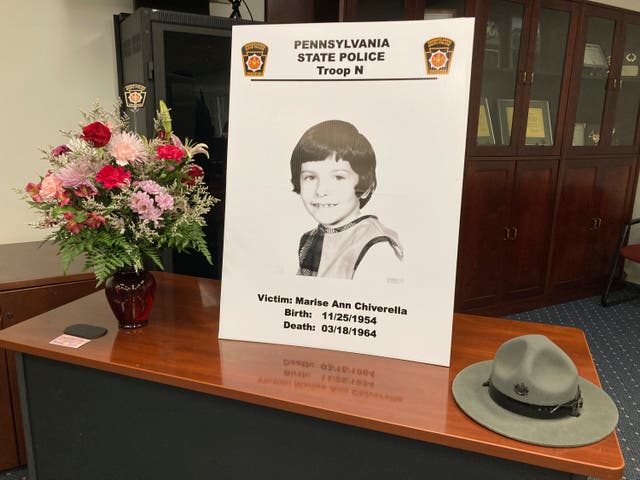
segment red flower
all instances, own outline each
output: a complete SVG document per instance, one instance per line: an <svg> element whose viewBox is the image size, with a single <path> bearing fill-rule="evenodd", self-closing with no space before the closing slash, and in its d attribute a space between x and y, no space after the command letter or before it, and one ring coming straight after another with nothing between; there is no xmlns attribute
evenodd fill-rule
<svg viewBox="0 0 640 480"><path fill-rule="evenodd" d="M191 180L187 179L182 179L183 183L187 183L190 187L191 186L195 185L195 179L204 176L204 172L202 168L200 166L196 165L191 165L191 166L188 172L188 176L192 179Z"/></svg>
<svg viewBox="0 0 640 480"><path fill-rule="evenodd" d="M157 147L156 151L157 155L157 158L176 161L179 164L184 156L184 151L180 148L173 145L162 145Z"/></svg>
<svg viewBox="0 0 640 480"><path fill-rule="evenodd" d="M105 224L105 217L93 213L89 213L89 217L86 221L86 225L91 229L96 229L100 227L101 225Z"/></svg>
<svg viewBox="0 0 640 480"><path fill-rule="evenodd" d="M111 132L108 127L100 122L94 122L82 128L83 133L84 134L80 137L95 147L101 147L107 144L111 137Z"/></svg>
<svg viewBox="0 0 640 480"><path fill-rule="evenodd" d="M93 196L97 195L97 191L91 186L82 184L84 185L82 185L78 186L73 192L76 196L84 198L85 197Z"/></svg>
<svg viewBox="0 0 640 480"><path fill-rule="evenodd" d="M120 166L116 167L109 165L105 165L96 175L96 180L103 184L104 188L111 189L115 187L119 188L130 181L131 176L130 172L125 171L124 167Z"/></svg>
<svg viewBox="0 0 640 480"><path fill-rule="evenodd" d="M35 184L31 182L30 182L25 186L25 191L30 195L32 200L36 203L41 203L42 199L40 195L40 190L41 184Z"/></svg>
<svg viewBox="0 0 640 480"><path fill-rule="evenodd" d="M71 201L71 193L68 191L64 191L56 194L56 198L58 201L59 205L63 206L69 204Z"/></svg>
<svg viewBox="0 0 640 480"><path fill-rule="evenodd" d="M70 233L76 234L80 232L85 226L83 222L77 222L75 219L76 216L74 212L64 212L63 217L68 223L64 226Z"/></svg>
<svg viewBox="0 0 640 480"><path fill-rule="evenodd" d="M75 234L79 233L84 227L84 225L75 221L69 221L65 226L66 229L72 233Z"/></svg>

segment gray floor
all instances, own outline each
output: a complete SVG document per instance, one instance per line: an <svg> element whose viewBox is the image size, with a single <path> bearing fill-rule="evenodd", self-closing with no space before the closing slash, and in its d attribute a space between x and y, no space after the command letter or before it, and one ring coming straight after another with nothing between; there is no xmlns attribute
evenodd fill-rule
<svg viewBox="0 0 640 480"><path fill-rule="evenodd" d="M640 480L640 322L640 299L605 308L600 306L599 296L512 315L512 319L577 327L585 332L603 388L611 395L619 408L620 420L616 429L626 464L625 473L622 478L626 480ZM0 480L28 480L26 468L20 468L0 473Z"/></svg>

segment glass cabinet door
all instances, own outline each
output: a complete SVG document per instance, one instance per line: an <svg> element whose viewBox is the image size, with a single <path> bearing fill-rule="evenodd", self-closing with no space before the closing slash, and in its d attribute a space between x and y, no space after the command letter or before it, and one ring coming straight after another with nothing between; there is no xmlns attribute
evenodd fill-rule
<svg viewBox="0 0 640 480"><path fill-rule="evenodd" d="M530 55L534 58L533 69L528 68L522 75L522 81L530 86L528 105L525 98L526 116L524 146L544 147L553 152L559 151L560 140L558 136L558 128L564 119L566 100L564 85L569 85L570 68L566 68L570 29L572 25L572 15L578 9L575 4L550 0L543 3L539 12L538 21L529 46Z"/></svg>
<svg viewBox="0 0 640 480"><path fill-rule="evenodd" d="M577 30L579 4L565 0L541 0L533 1L507 0L484 0L477 12L477 27L485 30L477 33L476 42L484 40L483 65L474 67L483 69L480 89L472 87L472 100L480 98L476 126L474 117L470 123L471 128L475 127L475 145L470 138L468 146L473 155L485 156L502 155L559 155L568 99L568 88L571 76L571 58Z"/></svg>
<svg viewBox="0 0 640 480"><path fill-rule="evenodd" d="M512 145L512 137L515 127L513 120L518 118L517 114L519 110L517 95L518 74L524 36L522 34L523 25L527 25L525 18L526 11L524 2L512 0L488 0L485 26L484 55L480 94L480 101L476 140L478 146L491 146L508 147ZM501 149L506 153L507 148Z"/></svg>
<svg viewBox="0 0 640 480"><path fill-rule="evenodd" d="M602 130L605 111L605 104L609 82L609 73L616 23L616 18L591 15L587 20L583 59L579 86L579 90L572 143L573 147L589 146L594 147L600 144Z"/></svg>
<svg viewBox="0 0 640 480"><path fill-rule="evenodd" d="M640 106L640 24L628 23L625 27L624 47L622 54L622 63L618 82L614 82L613 86L617 91L617 97L613 127L611 134L611 146L633 146L636 142L636 135L638 123L638 113Z"/></svg>

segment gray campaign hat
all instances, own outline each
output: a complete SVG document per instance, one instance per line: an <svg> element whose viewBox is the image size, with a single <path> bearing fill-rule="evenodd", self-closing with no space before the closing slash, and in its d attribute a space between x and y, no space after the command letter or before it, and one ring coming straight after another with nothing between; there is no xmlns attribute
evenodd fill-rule
<svg viewBox="0 0 640 480"><path fill-rule="evenodd" d="M511 339L500 346L492 360L475 363L463 369L454 379L452 388L455 401L466 414L480 424L500 434L521 441L544 446L567 447L581 446L597 442L612 432L618 421L618 411L612 399L600 388L578 375L575 365L568 355L544 335L526 335Z"/></svg>

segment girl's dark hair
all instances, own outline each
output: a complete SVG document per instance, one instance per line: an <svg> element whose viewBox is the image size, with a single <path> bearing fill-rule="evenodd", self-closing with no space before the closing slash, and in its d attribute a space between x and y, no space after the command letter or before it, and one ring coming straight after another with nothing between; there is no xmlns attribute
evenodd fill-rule
<svg viewBox="0 0 640 480"><path fill-rule="evenodd" d="M291 171L291 181L294 192L300 193L300 176L302 163L313 161L322 161L335 154L336 161L341 159L350 163L351 167L359 176L359 181L355 190L360 200L360 208L366 204L375 190L377 183L375 171L376 165L376 157L370 142L350 123L339 120L328 120L317 124L309 128L302 136L293 150L290 163Z"/></svg>

